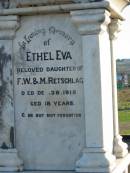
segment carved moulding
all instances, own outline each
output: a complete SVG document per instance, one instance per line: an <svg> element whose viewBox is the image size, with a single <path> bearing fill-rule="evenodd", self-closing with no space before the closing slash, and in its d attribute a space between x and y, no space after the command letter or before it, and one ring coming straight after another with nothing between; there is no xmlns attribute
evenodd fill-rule
<svg viewBox="0 0 130 173"><path fill-rule="evenodd" d="M4 8L6 7L7 9L7 7L14 8L20 7L35 6L42 6L52 4L50 5L55 4L64 4L79 3L90 3L101 2L105 1L103 2L108 2L113 6L115 6L119 11L123 11L122 10L130 1L130 0L2 0L1 3L2 3Z"/></svg>

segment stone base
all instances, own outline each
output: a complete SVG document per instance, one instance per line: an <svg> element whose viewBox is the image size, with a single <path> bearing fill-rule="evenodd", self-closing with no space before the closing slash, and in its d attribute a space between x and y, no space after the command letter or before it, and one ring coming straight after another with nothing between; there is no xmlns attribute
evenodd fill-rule
<svg viewBox="0 0 130 173"><path fill-rule="evenodd" d="M0 172L7 172L5 171L13 172L22 171L23 169L23 163L19 158L17 152L17 150L15 149L8 149L6 150L0 149Z"/></svg>
<svg viewBox="0 0 130 173"><path fill-rule="evenodd" d="M115 169L116 165L116 163L115 165L116 160L115 156L108 152L107 152L102 148L88 148L84 150L82 156L76 163L76 172L93 173L98 173L96 172L100 173L111 172Z"/></svg>
<svg viewBox="0 0 130 173"><path fill-rule="evenodd" d="M128 166L130 163L130 154L128 154L128 155L121 159L117 159L115 163L116 163L116 165L115 169L109 172L103 172L106 173L125 173L126 169L127 171ZM22 173L75 173L75 171L21 171L23 172L19 172ZM7 172L1 171L0 172L1 173L9 173L7 170ZM11 171L10 173L16 173L15 171ZM85 172L88 173L90 172ZM100 172L95 172L98 173Z"/></svg>

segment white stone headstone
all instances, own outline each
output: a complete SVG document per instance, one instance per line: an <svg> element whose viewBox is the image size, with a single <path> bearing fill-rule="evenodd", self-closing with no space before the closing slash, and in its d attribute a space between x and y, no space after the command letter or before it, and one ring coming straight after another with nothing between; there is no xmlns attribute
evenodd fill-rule
<svg viewBox="0 0 130 173"><path fill-rule="evenodd" d="M17 32L14 47L15 60L14 61L14 79L15 83L14 87L15 103L16 136L16 145L19 151L19 153L25 164L25 169L43 170L73 170L75 167L75 162L84 146L85 142L84 138L85 132L84 125L85 127L84 121L83 88L83 73L82 46L81 38L76 29L71 22L68 15L45 15L47 16L26 17L22 17L21 22L21 27Z"/></svg>

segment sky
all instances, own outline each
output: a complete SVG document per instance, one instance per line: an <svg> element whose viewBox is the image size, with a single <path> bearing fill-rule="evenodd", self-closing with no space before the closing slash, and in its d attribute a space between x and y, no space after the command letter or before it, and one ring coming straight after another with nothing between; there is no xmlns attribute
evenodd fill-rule
<svg viewBox="0 0 130 173"><path fill-rule="evenodd" d="M123 14L126 20L122 22L122 27L121 25L122 31L118 34L118 38L116 42L116 58L119 59L130 59L130 6L128 6L123 12Z"/></svg>

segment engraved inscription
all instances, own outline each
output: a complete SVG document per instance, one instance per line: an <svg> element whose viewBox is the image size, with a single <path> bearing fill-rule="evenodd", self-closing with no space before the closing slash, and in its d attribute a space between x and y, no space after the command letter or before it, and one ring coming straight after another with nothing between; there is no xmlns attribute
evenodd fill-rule
<svg viewBox="0 0 130 173"><path fill-rule="evenodd" d="M21 113L21 117L26 117L30 118L35 117L52 117L44 113L44 111L40 112L33 113L33 108L38 107L41 109L48 107L55 107L55 109L59 107L66 107L67 114L53 114L52 118L60 117L65 118L63 117L72 118L77 118L81 117L81 113L77 112L78 113L70 113L67 111L67 107L77 106L74 99L70 99L70 96L76 96L80 93L75 89L62 89L58 88L53 90L51 89L50 85L54 86L61 85L69 87L69 85L83 85L83 77L80 75L83 69L83 65L74 64L73 62L75 58L72 51L65 48L52 50L52 48L54 45L54 41L53 36L56 35L56 37L61 37L66 40L69 47L73 47L76 43L72 37L67 33L63 30L57 29L53 26L52 26L47 29L43 28L38 30L33 31L29 34L24 35L23 40L25 41L19 41L18 44L24 53L23 54L22 61L26 62L26 67L17 66L16 71L17 76L16 81L17 86L26 86L26 88L29 86L39 86L42 88L39 90L25 90L21 89L20 94L23 98L27 95L30 99L29 105L31 108L32 112L27 113L23 112ZM28 50L27 46L31 44L34 40L39 35L46 39L43 42L42 48L40 51ZM41 96L45 96L43 97L51 96L52 99L41 101ZM69 72L76 73L78 74L73 77L69 76ZM46 85L50 87L47 91L41 89ZM38 96L39 100L31 100L31 97ZM50 62L54 62L52 66L48 66ZM67 65L61 65L65 63ZM38 66L34 65L38 63ZM73 64L70 67L69 64ZM57 71L59 73L57 76ZM53 75L51 74L53 71ZM65 99L61 98L64 97ZM33 62L34 66L32 64Z"/></svg>

